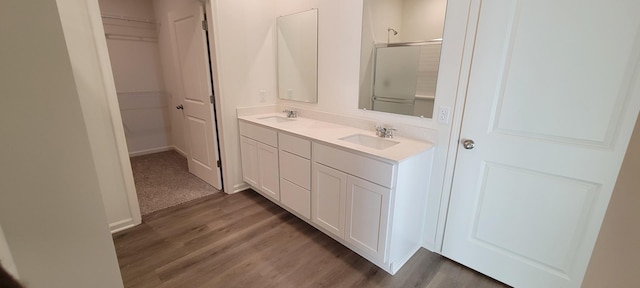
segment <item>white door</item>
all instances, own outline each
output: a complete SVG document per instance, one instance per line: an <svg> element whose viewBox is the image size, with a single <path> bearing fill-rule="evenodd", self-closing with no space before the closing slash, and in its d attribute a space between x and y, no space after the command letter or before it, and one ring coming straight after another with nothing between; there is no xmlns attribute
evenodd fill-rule
<svg viewBox="0 0 640 288"><path fill-rule="evenodd" d="M571 1L567 0L486 0L473 2L480 8L458 152L443 245L444 255L503 282L518 287L580 287L619 169L640 104L640 78L638 74L640 51L640 1L604 0ZM467 150L461 146L464 139L475 140L475 148Z"/></svg>
<svg viewBox="0 0 640 288"><path fill-rule="evenodd" d="M184 127L185 135L189 147L188 156L189 171L213 186L217 189L221 189L221 173L217 163L219 159L215 126L213 119L213 106L210 100L212 91L206 41L206 33L202 28L203 12L200 3L193 0L187 7L169 13L170 31L175 68L178 72L177 90L182 93L184 117Z"/></svg>
<svg viewBox="0 0 640 288"><path fill-rule="evenodd" d="M313 172L312 191L312 221L325 229L329 232L336 235L340 238L344 238L345 218L345 207L347 183L347 174L323 165L317 163L313 163L312 174Z"/></svg>

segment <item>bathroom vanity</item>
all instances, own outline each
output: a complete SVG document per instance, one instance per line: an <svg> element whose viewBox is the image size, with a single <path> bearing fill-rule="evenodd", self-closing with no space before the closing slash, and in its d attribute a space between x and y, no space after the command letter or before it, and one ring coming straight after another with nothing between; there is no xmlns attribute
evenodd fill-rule
<svg viewBox="0 0 640 288"><path fill-rule="evenodd" d="M239 117L239 123L243 179L256 191L341 243L391 274L395 274L420 247L428 188L430 180L433 150L431 143L401 137L387 138L377 137L374 129L366 130L305 118L286 118L283 113L270 113Z"/></svg>

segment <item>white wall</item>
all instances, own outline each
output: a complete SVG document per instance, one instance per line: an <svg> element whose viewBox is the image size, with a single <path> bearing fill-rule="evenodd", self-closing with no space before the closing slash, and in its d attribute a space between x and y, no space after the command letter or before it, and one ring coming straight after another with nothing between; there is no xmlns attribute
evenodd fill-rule
<svg viewBox="0 0 640 288"><path fill-rule="evenodd" d="M399 35L403 42L414 41L422 41L442 38L447 0L404 0L402 5L403 15L401 29Z"/></svg>
<svg viewBox="0 0 640 288"><path fill-rule="evenodd" d="M131 156L165 150L171 145L171 123L168 104L170 100L165 90L162 75L162 69L158 44L156 26L153 22L154 12L151 0L126 1L122 0L100 0L101 13L106 16L125 17L136 19L147 19L153 23L140 22L103 18L103 22L106 35L109 54L124 126L128 149Z"/></svg>
<svg viewBox="0 0 640 288"><path fill-rule="evenodd" d="M610 287L633 287L638 285L637 270L640 265L640 209L640 193L638 193L640 185L640 178L637 174L640 170L640 117L636 123L613 193L585 276L582 287L587 288Z"/></svg>
<svg viewBox="0 0 640 288"><path fill-rule="evenodd" d="M239 1L235 0L212 0L213 30L214 48L217 60L214 78L218 78L216 101L221 112L218 116L221 141L220 145L224 152L221 154L225 192L232 193L247 187L242 180L242 175L240 163L239 138L236 114L236 108L240 107L266 104L276 104L275 49L275 8L272 1L256 0ZM262 98L259 90L266 90L266 96Z"/></svg>
<svg viewBox="0 0 640 288"><path fill-rule="evenodd" d="M404 29L402 28L403 20L403 0L372 0L364 2L363 6L369 9L363 9L364 13L368 13L372 18L370 22L363 22L369 24L367 28L372 28L371 33L374 35L375 43L397 42L402 41L402 37L404 33ZM395 35L388 30L390 27L399 33Z"/></svg>
<svg viewBox="0 0 640 288"><path fill-rule="evenodd" d="M103 159L97 159L89 128L96 128L92 122L102 115L87 115L82 106L88 104L83 98L88 96L84 86L101 81L92 73L79 73L77 69L97 64L91 56L84 59L85 63L79 63L69 58L73 53L69 47L80 43L64 38L85 33L92 26L88 23L74 22L87 17L87 13L72 14L87 9L84 1L34 1L8 0L0 2L0 35L4 35L0 50L0 92L4 104L11 108L0 114L1 147L0 156L0 224L22 281L29 287L123 287L114 248L102 202L101 191L106 188L99 173L113 172L102 169L108 166ZM76 25L63 27L58 11L74 19L66 19ZM113 130L106 130L114 139ZM30 25L24 25L27 18Z"/></svg>

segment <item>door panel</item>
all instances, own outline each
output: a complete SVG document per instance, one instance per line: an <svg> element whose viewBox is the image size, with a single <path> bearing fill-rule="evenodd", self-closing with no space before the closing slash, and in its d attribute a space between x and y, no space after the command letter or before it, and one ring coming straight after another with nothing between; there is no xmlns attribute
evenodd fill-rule
<svg viewBox="0 0 640 288"><path fill-rule="evenodd" d="M242 168L243 176L243 180L254 187L258 187L258 156L257 143L256 141L240 135L241 159Z"/></svg>
<svg viewBox="0 0 640 288"><path fill-rule="evenodd" d="M314 163L312 168L314 177L312 184L312 221L324 228L328 231L344 239L345 215L345 207L347 183L347 174L323 165Z"/></svg>
<svg viewBox="0 0 640 288"><path fill-rule="evenodd" d="M353 244L364 252L381 261L384 261L387 230L388 222L390 189L378 185L353 176L347 176L346 217L346 233L345 237L347 241Z"/></svg>
<svg viewBox="0 0 640 288"><path fill-rule="evenodd" d="M485 12L500 4L500 17L493 19L481 19L481 24L499 29L494 31L479 31L478 37L490 37L489 41L495 41L494 45L477 46L478 53L492 53L480 49L496 49L502 52L495 70L496 75L486 75L487 79L496 80L484 84L495 86L496 99L492 131L552 140L603 145L610 142L632 79L638 50L634 45L638 42L637 27L632 23L621 19L604 25L595 19L606 17L619 18L616 13L623 12L629 18L634 15L619 9L626 5L612 5L610 1L594 0L578 5L570 1L528 1L501 0L483 3ZM607 39L598 39L596 35L607 35ZM580 109L566 109L568 105ZM540 117L543 115L553 115L553 117Z"/></svg>
<svg viewBox="0 0 640 288"><path fill-rule="evenodd" d="M280 190L279 183L280 179L279 174L278 149L262 143L258 142L257 145L258 166L259 188L265 193L277 201L280 201Z"/></svg>
<svg viewBox="0 0 640 288"><path fill-rule="evenodd" d="M579 2L564 0L486 0L474 2L480 7L460 138L476 141L475 149L460 149L457 156L443 248L444 255L508 284L518 287L579 287L601 224L638 110L638 58L640 54L640 18L636 16L640 8L640 2L593 0Z"/></svg>
<svg viewBox="0 0 640 288"><path fill-rule="evenodd" d="M169 13L170 32L175 69L179 72L176 79L177 89L176 93L180 95L184 103L184 109L185 119L184 124L185 136L189 147L188 158L189 171L213 186L217 189L222 189L220 168L216 166L219 159L217 144L216 130L213 119L213 108L209 98L212 92L209 70L209 60L207 54L206 36L201 27L203 16L202 8L198 2L194 2L185 8Z"/></svg>
<svg viewBox="0 0 640 288"><path fill-rule="evenodd" d="M543 265L565 275L569 270L568 265L583 237L587 216L591 209L599 185L573 179L492 163L484 163L481 172L479 196L474 206L475 214L475 221L472 225L470 238L482 245L488 246L507 256L529 262L533 265ZM545 237L551 233L554 237Z"/></svg>

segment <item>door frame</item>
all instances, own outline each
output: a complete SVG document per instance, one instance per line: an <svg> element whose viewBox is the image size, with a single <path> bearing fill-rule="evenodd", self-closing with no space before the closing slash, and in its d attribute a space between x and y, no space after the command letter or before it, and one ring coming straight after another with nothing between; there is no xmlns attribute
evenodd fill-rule
<svg viewBox="0 0 640 288"><path fill-rule="evenodd" d="M219 154L222 191L228 194L233 193L233 187L229 187L232 182L230 178L230 173L225 172L225 167L229 168L225 145L225 137L223 121L223 114L221 110L222 105L221 92L221 75L219 74L217 53L219 41L216 41L219 32L214 24L216 20L211 1L200 0L202 1L207 25L205 33L209 50L208 55L211 81L212 87L211 87L214 100L212 104L213 108L213 122L217 139L218 153Z"/></svg>
<svg viewBox="0 0 640 288"><path fill-rule="evenodd" d="M81 13L85 13L91 25L92 34L95 51L99 62L99 67L97 67L101 72L101 78L102 86L95 89L103 88L103 93L98 93L93 97L104 97L103 101L107 104L106 109L108 120L112 127L113 138L116 146L121 174L123 182L128 205L129 218L120 220L113 223L108 223L111 233L115 233L138 225L142 223L142 219L131 166L129 159L129 155L116 91L114 78L107 47L99 4L97 0L81 0L85 4ZM109 181L108 177L98 173L99 182ZM100 141L103 139L97 139L93 134L89 133L90 142ZM114 193L111 191L101 191L101 193ZM90 122L88 118L85 115L85 119Z"/></svg>
<svg viewBox="0 0 640 288"><path fill-rule="evenodd" d="M441 144L446 151L446 157L442 166L444 170L442 181L442 188L438 205L437 223L433 245L426 247L439 254L442 250L446 223L453 180L454 171L459 148L458 141L461 133L463 116L471 67L471 63L475 41L475 32L477 27L480 10L480 0L449 0L447 4L443 40L443 51L440 59L446 58L445 49L451 50L450 53L455 54L456 60L456 88L451 90L456 93L450 97L445 96L452 107L449 127L441 126L440 135L448 134L446 140ZM453 85L452 80L446 84ZM439 77L438 81L439 85L442 78Z"/></svg>
<svg viewBox="0 0 640 288"><path fill-rule="evenodd" d="M106 43L99 5L97 0L79 0L85 3L86 14L91 26L96 53L98 57L104 91L104 100L107 104L106 111L110 117L109 121L113 127L113 134L118 154L118 160L124 183L126 196L128 201L128 209L131 218L113 223L109 223L111 232L115 233L141 224L142 219L132 172L127 145L118 102L113 75ZM225 191L225 183L231 183L228 173L224 173L223 167L228 167L225 151L222 124L222 119L220 107L222 107L220 95L220 82L216 54L217 41L215 41L216 29L213 24L215 18L213 12L210 1L198 1L204 4L204 10L207 18L208 30L207 37L209 45L211 76L213 82L214 106L215 126L219 139L218 145L220 154L223 191ZM104 178L100 174L98 178Z"/></svg>

